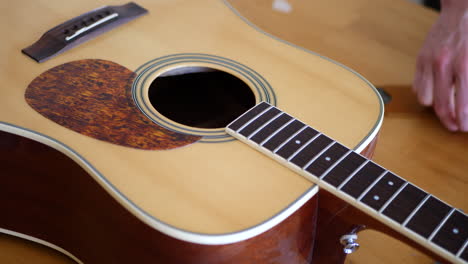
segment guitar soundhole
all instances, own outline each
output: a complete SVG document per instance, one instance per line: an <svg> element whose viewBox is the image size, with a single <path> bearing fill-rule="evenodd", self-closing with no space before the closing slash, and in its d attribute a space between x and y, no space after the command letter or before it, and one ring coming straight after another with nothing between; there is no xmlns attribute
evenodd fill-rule
<svg viewBox="0 0 468 264"><path fill-rule="evenodd" d="M172 70L165 73L154 80L151 84L148 93L151 104L162 115L171 120L184 125L200 128L220 128L224 127L244 112L255 105L255 96L249 86L239 78L226 72L210 68L200 67L185 67Z"/></svg>

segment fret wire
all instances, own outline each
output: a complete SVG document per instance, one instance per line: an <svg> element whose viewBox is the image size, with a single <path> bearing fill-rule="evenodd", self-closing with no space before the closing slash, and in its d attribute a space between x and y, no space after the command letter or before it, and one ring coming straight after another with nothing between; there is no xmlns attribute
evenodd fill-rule
<svg viewBox="0 0 468 264"><path fill-rule="evenodd" d="M426 196L418 205L405 220L402 224L402 226L406 226L407 224L425 203L431 196L430 194L426 194Z"/></svg>
<svg viewBox="0 0 468 264"><path fill-rule="evenodd" d="M463 252L468 245L468 239L467 239L464 244L458 252L457 251L456 257L460 257Z"/></svg>
<svg viewBox="0 0 468 264"><path fill-rule="evenodd" d="M250 120L244 124L237 130L236 129L236 133L240 131L251 123L259 117L261 116L269 110L273 108L273 106L271 106L267 108L266 109L255 116ZM235 120L235 121L240 118L243 116L241 116Z"/></svg>
<svg viewBox="0 0 468 264"><path fill-rule="evenodd" d="M323 134L319 132L305 143L297 150L287 159L288 162L293 158L310 143L314 140L319 136Z"/></svg>
<svg viewBox="0 0 468 264"><path fill-rule="evenodd" d="M276 148L271 152L275 154L276 154L277 151L281 148L288 142L297 135L308 127L307 125L303 125L305 126L303 127L296 132L292 135L289 137L282 143ZM296 120L295 118L294 120Z"/></svg>
<svg viewBox="0 0 468 264"><path fill-rule="evenodd" d="M293 117L292 119L288 121L283 125L279 128L272 134L262 141L259 145L261 146L277 134L284 128L290 124L291 123L295 121L295 120Z"/></svg>
<svg viewBox="0 0 468 264"><path fill-rule="evenodd" d="M371 161L369 160L367 160L364 162L347 177L337 188L338 190L342 188L345 184L353 178L357 173L358 172L367 164Z"/></svg>
<svg viewBox="0 0 468 264"><path fill-rule="evenodd" d="M386 210L385 209L395 198L409 183L410 182L406 181L405 182L390 198L382 207L378 212L380 213L384 211L382 210Z"/></svg>
<svg viewBox="0 0 468 264"><path fill-rule="evenodd" d="M262 125L254 131L253 131L251 135L246 138L249 139L257 133L266 126L281 116L284 112L281 112L279 113L271 119L264 124Z"/></svg>
<svg viewBox="0 0 468 264"><path fill-rule="evenodd" d="M322 179L335 167L351 153L354 151L352 150L348 150L345 154L336 161L326 170L325 171L319 179ZM311 163L303 167L305 168L311 164Z"/></svg>
<svg viewBox="0 0 468 264"><path fill-rule="evenodd" d="M452 208L438 225L428 238L427 241L434 243L433 240L457 209L456 208ZM406 226L415 216L429 199L430 199L431 195L426 193L425 197L405 220L402 224L408 231L415 232ZM380 215L396 198L410 183L403 179L404 183L400 187L384 204L378 211ZM354 151L349 149L345 154L332 164L328 169L324 171L319 179L322 179L326 176L342 161ZM371 161L366 159L366 161L353 171L337 188L339 190L351 180L363 167ZM366 188L362 194L357 199L359 202L389 171L384 169L384 170L372 184ZM260 143L261 146L280 132L280 131L293 122L299 120L292 118L280 127ZM306 125L289 137L271 152L274 154L281 148L294 137L303 131L309 126ZM276 107L270 106L244 124L234 132L240 131L268 111ZM306 168L316 160L333 145L337 142L333 141L312 158L302 169ZM319 133L308 141L296 151L293 154L288 160L289 161L297 155L308 145L323 133ZM286 113L281 112L253 132L248 138L249 139L266 126L275 120L281 115ZM468 246L468 238L456 253L456 257L460 257ZM381 215L389 219L394 220L384 215ZM397 174L396 176L401 179ZM415 187L419 189L418 187L413 185Z"/></svg>
<svg viewBox="0 0 468 264"><path fill-rule="evenodd" d="M436 228L431 234L428 239L428 241L431 241L442 227L450 217L456 210L456 208L452 208L452 209L447 215Z"/></svg>
<svg viewBox="0 0 468 264"><path fill-rule="evenodd" d="M357 198L357 201L359 201L374 187L384 176L388 172L390 171L384 169L384 170L381 174L370 186L366 188L362 194Z"/></svg>
<svg viewBox="0 0 468 264"><path fill-rule="evenodd" d="M306 168L312 163L333 145L335 145L333 144L337 142L335 141L333 141L328 145L321 151L316 155L308 162L300 169L306 170L304 169Z"/></svg>

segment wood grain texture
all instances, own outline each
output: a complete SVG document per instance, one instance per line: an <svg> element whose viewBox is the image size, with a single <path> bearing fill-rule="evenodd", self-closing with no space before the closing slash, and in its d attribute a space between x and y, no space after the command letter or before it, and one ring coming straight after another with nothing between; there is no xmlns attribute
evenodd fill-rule
<svg viewBox="0 0 468 264"><path fill-rule="evenodd" d="M197 142L201 137L178 133L164 128L148 120L138 109L132 100L131 91L132 84L137 74L116 63L108 61L95 59L88 59L66 63L55 67L41 74L29 84L25 94L26 100L30 106L44 116L61 125L82 134L101 140L123 146L149 150L159 150L172 149Z"/></svg>
<svg viewBox="0 0 468 264"><path fill-rule="evenodd" d="M338 263L344 258L340 246L335 245L336 239L335 235L330 235L329 230L334 230L337 236L353 225L352 218L337 227L336 222L329 223L335 216L333 211L343 211L336 206L346 207L346 203L336 201L330 194L323 192L309 201L299 210L280 224L261 235L243 242L221 246L206 246L183 242L162 234L142 223L117 203L74 162L62 154L46 146L28 139L6 133L0 131L0 160L4 174L0 189L1 211L7 213L0 221L0 227L10 229L48 241L63 248L85 263L129 263L136 259L141 263L211 263L215 264L232 263L262 263L307 264L312 261L317 264ZM12 248L12 254L0 255L0 259L14 258L13 253L22 252L24 246L26 255L21 254L26 263L37 258L55 263L72 263L58 253L28 243L22 244L13 239L2 248ZM313 253L317 216L321 219L319 231L323 237L316 239L317 248ZM321 206L317 208L318 196L321 200ZM25 161L31 166L22 166ZM321 250L326 245L327 251ZM4 244L7 238L3 237Z"/></svg>
<svg viewBox="0 0 468 264"><path fill-rule="evenodd" d="M314 2L306 1L296 1L295 12L289 15L271 11L271 1L264 1L266 8L259 0L251 11L252 16L261 15L261 7L273 14L264 22L271 25L271 31L284 38L338 60L362 73L374 83L383 87L393 95L394 100L387 108L387 114L375 159L379 162L454 205L466 209L466 196L464 192L467 187L466 173L468 166L464 158L468 142L463 134L453 134L445 131L431 111L419 106L411 92L411 82L415 57L421 43L436 15L432 12L403 1L376 1L360 0L347 3L339 1ZM362 248L347 261L353 263L433 263L430 259L418 252L377 232L364 231L360 238ZM315 26L304 28L304 24Z"/></svg>
<svg viewBox="0 0 468 264"><path fill-rule="evenodd" d="M31 264L75 264L77 263L59 252L41 244L33 242L13 236L7 235L2 233L0 236L0 259L2 263Z"/></svg>
<svg viewBox="0 0 468 264"><path fill-rule="evenodd" d="M238 263L255 264L260 263L293 264L308 264L312 258L317 216L317 196L311 199L287 219L266 232L251 239L237 243L218 246L195 244L182 241L163 234L140 221L117 202L82 169L71 159L51 148L28 139L6 133L0 131L0 162L2 169L0 192L0 211L3 215L0 219L0 227L26 234L52 243L66 250L85 263L132 263L137 260L141 264L148 263L174 264L182 263L219 264ZM4 260L4 248L0 248L0 261Z"/></svg>
<svg viewBox="0 0 468 264"><path fill-rule="evenodd" d="M18 51L49 28L70 18L103 5L121 4L116 1L40 2L32 9L23 7L28 5L28 1L18 0L1 19L16 21L15 27L0 27L1 33L13 38L0 46L0 57L4 60L0 67L0 76L6 89L0 89L0 129L30 136L68 154L109 191L119 190L118 201L131 209L130 200L150 216L147 222L158 221L172 224L165 229L181 235L180 229L205 234L227 234L259 225L287 208L315 185L236 141L219 144L196 144L167 151L150 151L120 146L88 137L61 126L37 113L24 100L25 89L34 78L49 69L68 62L91 58L115 62L133 70L155 59L168 58L173 59L174 54L207 54L228 59L233 64L244 65L257 74L244 76L236 67L221 69L250 84L265 83L248 81L248 78L264 79L273 88L279 107L351 148L364 148L363 139L370 141L369 132L380 125L382 110L378 97L369 84L353 72L321 57L281 42L274 41L270 36L261 33L241 19L221 0L184 1L154 1L144 0L137 2L150 12L143 16L41 64L36 63ZM153 76L176 67L191 66L210 67L213 60L205 62L181 62L173 65L167 60L164 68L155 71ZM258 100L262 88L250 87ZM27 19L16 18L34 18L34 23ZM200 15L201 10L210 15ZM136 208L133 213L142 214ZM51 14L37 17L41 13Z"/></svg>
<svg viewBox="0 0 468 264"><path fill-rule="evenodd" d="M233 0L232 3L252 22L268 32L276 36L344 63L362 74L378 87L382 87L393 96L393 100L386 108L386 112L375 155L374 160L449 203L466 211L468 207L466 192L468 186L466 154L468 147L468 139L466 134L448 132L441 124L431 109L420 106L411 89L417 54L431 26L437 17L435 12L408 1L360 0L345 2L337 0L325 1L309 1L303 0L289 1L293 9L289 14L272 10L272 1L256 1L255 5L245 0ZM435 263L431 258L409 246L393 238L374 230L364 230L359 237L361 248L347 258L346 263L352 264L369 263L380 263L391 264L396 263L419 264Z"/></svg>
<svg viewBox="0 0 468 264"><path fill-rule="evenodd" d="M0 209L7 217L0 218L0 227L10 229L48 241L63 248L85 263L128 263L138 259L139 263L253 263L262 263L307 264L311 262L318 264L340 263L344 256L339 245L334 245L336 237L328 235L328 230L338 230L334 224L329 225L330 215L336 207L329 204L336 200L324 192L310 200L289 218L265 233L243 242L222 246L205 246L188 243L168 237L147 226L130 214L112 198L83 170L74 162L56 150L34 141L4 132L0 132L0 161L3 173L0 189ZM0 261L21 261L27 263L76 263L58 252L31 242L23 241L3 235L0 238ZM315 235L318 216L322 225L319 229L323 237L319 240ZM363 153L372 153L376 144L370 144ZM319 249L326 246L328 251L313 250L316 243ZM321 206L317 207L318 197L321 197ZM342 226L344 231L352 222ZM339 204L346 207L345 202ZM25 162L30 166L23 166Z"/></svg>
<svg viewBox="0 0 468 264"><path fill-rule="evenodd" d="M314 260L318 263L352 263L355 261L367 261L364 259L353 260L356 258L349 260L348 256L342 252L336 250L336 244L339 243L340 237L345 234L361 232L367 229L377 231L397 239L401 242L406 243L424 254L426 254L439 261L447 263L445 260L435 255L430 251L414 242L406 237L391 229L375 219L371 218L361 211L351 206L344 201L324 190L319 191L319 209L320 215L318 221L319 228L317 232L317 244L315 250ZM394 250L394 248L385 248L388 250Z"/></svg>

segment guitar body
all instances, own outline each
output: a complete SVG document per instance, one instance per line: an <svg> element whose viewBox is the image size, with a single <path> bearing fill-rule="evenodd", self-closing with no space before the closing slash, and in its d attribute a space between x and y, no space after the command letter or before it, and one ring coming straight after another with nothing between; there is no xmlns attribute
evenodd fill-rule
<svg viewBox="0 0 468 264"><path fill-rule="evenodd" d="M137 3L148 10L148 14L41 63L36 62L19 52L37 39L48 29L82 13L110 3L83 1L79 3L47 2L30 9L21 1L15 2L9 15L2 18L39 16L32 25L22 19L14 28L3 28L1 33L12 37L3 47L0 75L4 85L0 90L0 161L2 168L0 191L0 230L50 246L83 263L262 263L330 263L343 261L340 245L322 250L328 244L336 244L341 231L350 232L350 223L336 228L332 212L348 205L318 189L316 185L230 137L218 124L191 125L180 122L164 113L188 113L196 102L180 111L182 103L198 94L202 97L219 90L203 90L203 84L191 89L175 90L164 110L156 102L159 94L151 95L155 89L152 84L156 78L179 78L175 76L163 77L176 69L201 69L225 73L244 83L248 93L235 94L228 104L239 103L242 107L265 101L280 107L345 145L369 157L375 146L375 139L383 118L383 106L373 86L352 70L318 55L273 38L245 21L227 2L211 0L197 1L141 1ZM237 86L218 86L222 94L210 97L214 103L224 100ZM220 112L233 114L229 108ZM193 120L191 116L177 120ZM179 107L166 111L172 105Z"/></svg>
<svg viewBox="0 0 468 264"><path fill-rule="evenodd" d="M135 261L144 263L310 263L313 249L317 216L317 194L309 200L301 208L278 225L262 234L248 240L225 245L207 245L185 242L164 234L142 222L117 202L82 169L66 156L51 148L30 140L1 132L1 160L4 171L1 190L1 228L14 231L40 240L32 240L50 246L60 246L58 250L84 263L131 263Z"/></svg>

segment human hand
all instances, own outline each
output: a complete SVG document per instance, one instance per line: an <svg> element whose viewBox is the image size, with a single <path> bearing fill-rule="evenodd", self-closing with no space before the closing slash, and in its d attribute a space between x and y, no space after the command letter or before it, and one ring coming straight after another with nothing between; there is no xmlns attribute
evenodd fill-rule
<svg viewBox="0 0 468 264"><path fill-rule="evenodd" d="M464 0L441 0L442 9L441 14L429 33L418 56L416 67L416 72L412 90L416 93L420 103L427 106L433 106L434 110L444 126L451 131L468 131L468 1Z"/></svg>

